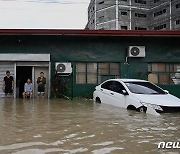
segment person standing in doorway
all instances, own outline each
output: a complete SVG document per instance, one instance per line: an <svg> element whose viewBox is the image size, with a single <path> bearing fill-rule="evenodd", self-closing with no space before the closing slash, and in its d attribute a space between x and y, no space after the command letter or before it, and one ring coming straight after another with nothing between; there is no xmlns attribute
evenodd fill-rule
<svg viewBox="0 0 180 154"><path fill-rule="evenodd" d="M38 97L41 96L43 96L44 98L45 91L46 77L45 79L44 74L45 73L41 72L39 77L37 78L38 90Z"/></svg>
<svg viewBox="0 0 180 154"><path fill-rule="evenodd" d="M8 94L12 95L13 94L14 86L14 80L12 76L10 75L10 71L7 70L6 72L6 76L4 77L3 86L3 91L5 92L5 96L6 98Z"/></svg>
<svg viewBox="0 0 180 154"><path fill-rule="evenodd" d="M33 87L30 79L29 78L25 84L24 85L23 99L24 98L30 97L30 100L32 98L32 94L33 88L31 87Z"/></svg>

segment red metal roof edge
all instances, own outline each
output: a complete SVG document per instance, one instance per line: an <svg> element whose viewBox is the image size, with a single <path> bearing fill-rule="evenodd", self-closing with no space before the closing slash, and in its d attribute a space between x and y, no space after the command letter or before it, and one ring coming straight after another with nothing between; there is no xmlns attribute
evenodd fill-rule
<svg viewBox="0 0 180 154"><path fill-rule="evenodd" d="M0 35L62 35L87 36L175 36L180 37L180 31L168 30L164 31L149 31L125 30L90 30L72 29L0 29Z"/></svg>

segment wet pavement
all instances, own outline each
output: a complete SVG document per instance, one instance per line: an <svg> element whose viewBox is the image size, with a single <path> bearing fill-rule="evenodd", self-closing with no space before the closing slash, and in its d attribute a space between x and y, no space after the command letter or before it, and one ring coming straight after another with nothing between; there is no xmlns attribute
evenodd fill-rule
<svg viewBox="0 0 180 154"><path fill-rule="evenodd" d="M50 153L54 154L85 153L103 154L108 153L119 154L123 153L132 154L156 153L163 154L165 153L170 154L179 154L180 149L158 149L158 143L164 141L180 142L180 113L170 114L164 114L158 117L135 112L107 105L93 103L91 100L75 100L71 101L65 100L49 100L45 99L40 100L34 99L35 100L11 99L0 99L0 154L7 154L11 153L20 154L39 154Z"/></svg>

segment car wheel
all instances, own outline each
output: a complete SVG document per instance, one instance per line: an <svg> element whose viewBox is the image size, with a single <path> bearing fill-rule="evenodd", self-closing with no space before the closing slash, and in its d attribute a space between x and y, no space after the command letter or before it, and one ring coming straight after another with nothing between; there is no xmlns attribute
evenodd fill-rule
<svg viewBox="0 0 180 154"><path fill-rule="evenodd" d="M133 110L136 111L136 107L132 105L130 105L126 108L129 110Z"/></svg>
<svg viewBox="0 0 180 154"><path fill-rule="evenodd" d="M96 103L101 103L101 101L99 97L96 97Z"/></svg>
<svg viewBox="0 0 180 154"><path fill-rule="evenodd" d="M139 107L137 111L140 112L146 112L147 108L143 106L141 107Z"/></svg>

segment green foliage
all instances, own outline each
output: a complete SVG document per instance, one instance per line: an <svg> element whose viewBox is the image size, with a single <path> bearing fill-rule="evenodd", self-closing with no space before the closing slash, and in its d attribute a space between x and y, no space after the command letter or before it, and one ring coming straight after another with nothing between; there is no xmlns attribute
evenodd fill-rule
<svg viewBox="0 0 180 154"><path fill-rule="evenodd" d="M88 93L86 93L81 97L88 99L92 99L92 94Z"/></svg>
<svg viewBox="0 0 180 154"><path fill-rule="evenodd" d="M53 84L53 91L56 98L65 98L63 97L67 98L67 96L65 95L69 89L68 88L67 84L68 80L66 78L66 80L62 77L58 76L57 72L54 77Z"/></svg>

